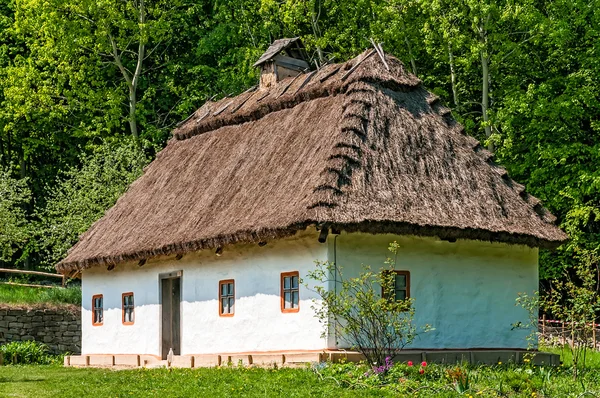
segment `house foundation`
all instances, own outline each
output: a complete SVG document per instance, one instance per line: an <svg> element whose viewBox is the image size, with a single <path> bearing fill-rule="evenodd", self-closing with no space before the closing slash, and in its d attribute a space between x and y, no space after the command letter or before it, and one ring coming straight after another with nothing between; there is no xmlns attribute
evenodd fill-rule
<svg viewBox="0 0 600 398"><path fill-rule="evenodd" d="M279 353L240 353L189 355L175 356L171 365L175 368L197 368L230 366L285 367L303 367L314 363L329 362L359 362L365 360L364 354L354 351L291 352ZM529 362L535 365L560 366L560 355L544 352L520 350L492 350L478 349L476 350L407 350L395 355L393 362L406 362L411 361L415 363L425 362L439 364L454 364L458 363L478 365L516 364ZM89 355L65 356L64 365L74 367L104 367L127 368L143 367L151 368L168 366L167 361L152 355L106 355L93 354Z"/></svg>

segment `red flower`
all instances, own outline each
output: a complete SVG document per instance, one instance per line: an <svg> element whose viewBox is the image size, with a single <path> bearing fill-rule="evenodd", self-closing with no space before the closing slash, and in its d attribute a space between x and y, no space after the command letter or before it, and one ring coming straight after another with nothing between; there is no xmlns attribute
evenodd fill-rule
<svg viewBox="0 0 600 398"><path fill-rule="evenodd" d="M427 362L423 361L421 364L422 367L426 367L427 366Z"/></svg>
<svg viewBox="0 0 600 398"><path fill-rule="evenodd" d="M422 369L419 369L419 373L422 374L424 374L424 369L420 368Z"/></svg>
<svg viewBox="0 0 600 398"><path fill-rule="evenodd" d="M413 362L412 361L408 361L407 364L410 368L411 367L413 366Z"/></svg>

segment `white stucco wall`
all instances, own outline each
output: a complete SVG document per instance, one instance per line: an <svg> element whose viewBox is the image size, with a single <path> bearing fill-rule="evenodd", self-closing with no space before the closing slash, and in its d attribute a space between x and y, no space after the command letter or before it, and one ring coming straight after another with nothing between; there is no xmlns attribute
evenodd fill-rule
<svg viewBox="0 0 600 398"><path fill-rule="evenodd" d="M397 241L400 245L395 269L409 271L411 297L415 299L415 325L429 324L437 330L419 335L410 348L448 349L487 348L526 348L528 331L523 329L511 330L513 324L519 321L527 324L528 318L527 312L514 304L519 292L531 293L538 289L538 250L523 246L462 240L452 243L433 238L386 235L356 234L342 234L336 238L329 237L329 256L333 261L334 253L345 277L359 274L362 264L370 265L374 269L379 269L392 253L387 248L390 242Z"/></svg>
<svg viewBox="0 0 600 398"><path fill-rule="evenodd" d="M400 245L396 269L411 271L411 296L415 299L416 325L430 324L437 329L417 338L411 348L526 348L526 330L511 330L512 323L528 321L526 311L514 305L518 292L533 292L538 286L538 251L529 247L471 241L445 242L437 239L387 235L354 234L330 235L327 244L318 243L315 231L301 233L295 237L272 242L262 248L257 245L227 245L219 258L210 250L187 255L178 261L174 259L150 261L140 268L135 264L118 265L112 272L98 267L83 271L82 278L82 354L141 354L160 355L160 321L159 274L183 270L181 298L181 354L240 353L335 348L335 339L321 339L323 327L315 317L311 307L316 294L300 286L300 311L296 313L282 313L280 307L280 273L288 271L299 271L301 279L314 267L314 260L337 260L347 276L359 273L362 263L378 268L390 253L386 247L395 239ZM218 317L218 282L225 279L235 279L236 308L234 317ZM121 321L121 295L125 292L135 292L135 325L123 325ZM92 326L91 297L96 294L104 294L104 325Z"/></svg>
<svg viewBox="0 0 600 398"><path fill-rule="evenodd" d="M322 327L311 308L315 294L300 286L300 310L296 313L282 313L280 305L280 273L288 271L298 271L302 279L314 266L314 260L327 260L327 244L318 244L316 232L303 233L296 237L272 242L263 247L256 245L240 245L226 246L220 257L210 250L184 256L181 260L150 261L140 268L135 264L119 265L111 271L101 268L85 270L82 276L82 354L143 354L160 355L160 325L159 274L182 270L181 339L181 354L235 353L286 350L318 350L326 348L327 340L321 338ZM236 308L234 317L220 317L218 311L218 282L225 279L235 279ZM135 306L135 324L128 326L121 323L121 295L125 292L134 292ZM92 326L91 297L96 294L104 294L104 322L102 326Z"/></svg>

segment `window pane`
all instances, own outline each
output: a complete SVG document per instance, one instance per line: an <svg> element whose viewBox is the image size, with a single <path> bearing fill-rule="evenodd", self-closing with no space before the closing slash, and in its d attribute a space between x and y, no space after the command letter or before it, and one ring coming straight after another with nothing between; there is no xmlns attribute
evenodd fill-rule
<svg viewBox="0 0 600 398"><path fill-rule="evenodd" d="M289 292L285 292L284 295L284 308L292 308L291 305L291 293Z"/></svg>
<svg viewBox="0 0 600 398"><path fill-rule="evenodd" d="M406 299L406 290L396 290L395 294L396 298L397 301Z"/></svg>
<svg viewBox="0 0 600 398"><path fill-rule="evenodd" d="M221 294L222 296L226 296L227 294L227 284L222 284L221 287Z"/></svg>
<svg viewBox="0 0 600 398"><path fill-rule="evenodd" d="M222 313L229 313L228 299L227 298L223 298L221 301L221 305Z"/></svg>
<svg viewBox="0 0 600 398"><path fill-rule="evenodd" d="M234 313L234 298L232 297L230 298L229 299L229 305L230 313Z"/></svg>
<svg viewBox="0 0 600 398"><path fill-rule="evenodd" d="M234 291L234 287L233 283L229 283L228 286L228 295L231 295L232 296Z"/></svg>
<svg viewBox="0 0 600 398"><path fill-rule="evenodd" d="M298 308L299 304L299 293L298 291L294 291L293 293L292 291L292 308Z"/></svg>
<svg viewBox="0 0 600 398"><path fill-rule="evenodd" d="M293 276L292 279L292 288L297 289L298 287L298 276Z"/></svg>
<svg viewBox="0 0 600 398"><path fill-rule="evenodd" d="M284 277L284 289L289 289L290 287L290 279L292 278L288 277Z"/></svg>
<svg viewBox="0 0 600 398"><path fill-rule="evenodd" d="M396 275L395 280L395 286L397 290L400 289L405 288L406 286L406 275Z"/></svg>

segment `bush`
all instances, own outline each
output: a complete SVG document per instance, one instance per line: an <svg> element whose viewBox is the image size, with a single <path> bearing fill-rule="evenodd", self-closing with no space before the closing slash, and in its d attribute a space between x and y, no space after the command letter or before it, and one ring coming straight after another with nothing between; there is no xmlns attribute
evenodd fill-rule
<svg viewBox="0 0 600 398"><path fill-rule="evenodd" d="M34 341L22 341L16 342L17 341L9 343L0 346L0 352L3 355L5 364L50 364L56 362L58 357L51 355L47 346L42 343Z"/></svg>

